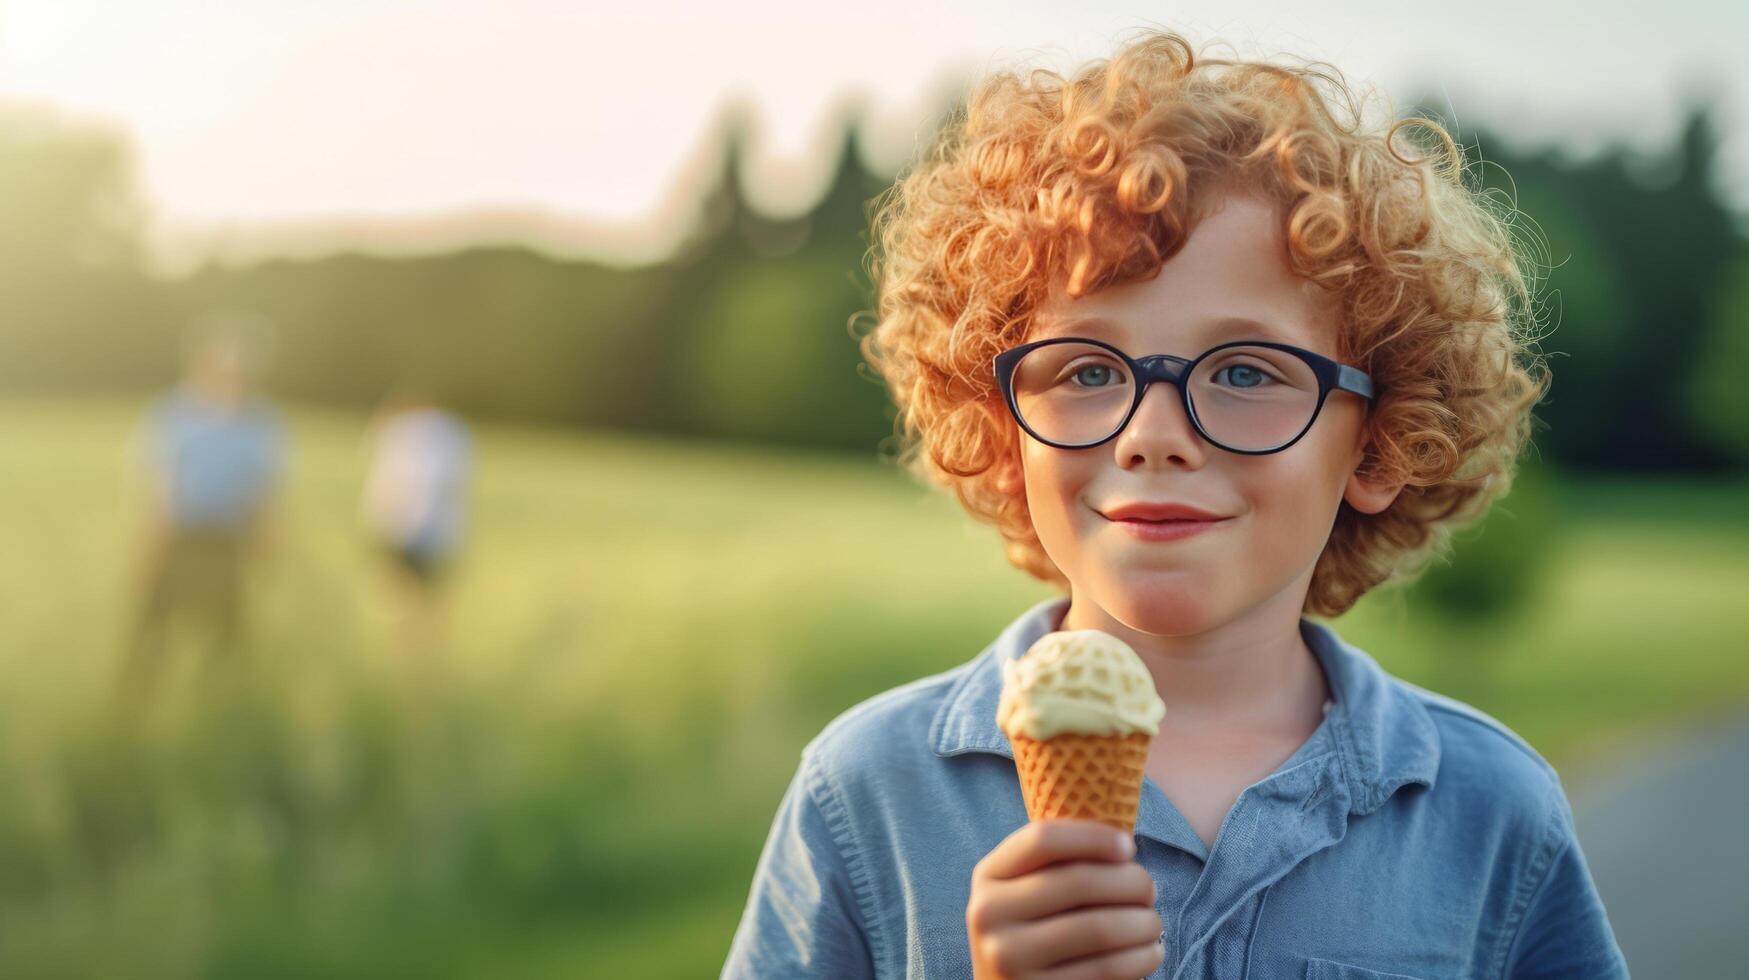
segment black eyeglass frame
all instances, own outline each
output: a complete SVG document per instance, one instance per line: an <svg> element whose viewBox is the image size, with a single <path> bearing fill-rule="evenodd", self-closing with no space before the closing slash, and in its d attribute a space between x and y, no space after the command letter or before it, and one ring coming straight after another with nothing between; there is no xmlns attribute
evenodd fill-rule
<svg viewBox="0 0 1749 980"><path fill-rule="evenodd" d="M1372 401L1374 393L1370 376L1357 368L1340 363L1310 350L1282 343L1257 340L1240 340L1217 345L1193 359L1160 354L1135 359L1111 344L1093 338L1057 337L1035 341L1002 352L993 359L992 366L999 387L1013 418L1032 438L1058 449L1082 449L1098 447L1123 432L1132 419L1150 386L1157 381L1169 383L1178 389L1182 406L1201 437L1214 446L1241 455L1268 455L1283 451L1297 443L1314 425L1331 390L1344 390ZM1305 427L1289 441L1274 449L1246 450L1231 448L1210 436L1198 418L1185 381L1202 361L1221 350L1240 347L1267 347L1295 355L1310 366L1320 385L1317 404ZM1131 406L1112 432L1100 440L1084 444L1064 444L1044 438L1027 424L1018 406L1011 379L1020 360L1035 348L1064 343L1089 344L1110 351L1125 363L1138 382Z"/></svg>

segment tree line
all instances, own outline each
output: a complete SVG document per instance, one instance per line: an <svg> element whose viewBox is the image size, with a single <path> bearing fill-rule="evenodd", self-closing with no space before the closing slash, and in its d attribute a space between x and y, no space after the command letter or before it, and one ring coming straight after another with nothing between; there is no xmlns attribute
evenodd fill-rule
<svg viewBox="0 0 1749 980"><path fill-rule="evenodd" d="M687 240L665 261L633 268L548 256L531 248L481 247L413 258L360 254L208 265L176 278L148 273L143 217L126 134L32 109L0 108L0 391L147 391L174 378L182 324L214 308L258 310L277 324L268 382L279 396L313 404L364 407L395 387L417 386L470 416L871 453L893 434L893 411L856 347L874 306L868 269L868 207L895 175L869 172L858 144L858 120L845 120L832 177L814 205L796 217L770 217L748 203L741 172L750 129L732 114L719 126L720 162L698 196L698 218ZM1715 471L1749 464L1749 249L1716 191L1718 135L1708 106L1690 106L1676 139L1654 160L1615 150L1578 162L1552 151L1514 152L1483 127L1453 132L1476 163L1476 179L1515 204L1544 261L1542 346L1555 381L1533 438L1540 456L1578 470Z"/></svg>

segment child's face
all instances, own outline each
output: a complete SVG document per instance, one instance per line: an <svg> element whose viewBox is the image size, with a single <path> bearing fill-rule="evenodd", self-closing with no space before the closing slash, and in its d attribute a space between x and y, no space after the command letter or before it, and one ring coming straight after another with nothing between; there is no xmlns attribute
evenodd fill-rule
<svg viewBox="0 0 1749 980"><path fill-rule="evenodd" d="M1254 456L1232 453L1203 440L1186 414L1177 388L1153 384L1123 432L1100 446L1076 450L1054 448L1021 433L1025 491L1033 523L1046 551L1072 583L1076 605L1089 601L1132 629L1159 635L1199 634L1267 607L1280 619L1298 618L1316 561L1329 536L1341 500L1368 514L1386 508L1398 490L1371 486L1353 475L1364 452L1364 401L1351 393L1331 390L1310 431L1283 452ZM1270 204L1235 195L1197 226L1184 246L1153 279L1113 286L1073 301L1058 291L1043 307L1029 341L1056 336L1089 336L1114 344L1133 358L1162 353L1190 359L1217 343L1246 339L1279 340L1336 359L1337 315L1334 300L1292 273L1286 262L1284 233ZM1101 513L1134 502L1187 504L1230 518L1179 540L1143 541ZM1217 326L1227 317L1248 317L1275 328ZM1073 322L1089 316L1111 321L1104 327Z"/></svg>

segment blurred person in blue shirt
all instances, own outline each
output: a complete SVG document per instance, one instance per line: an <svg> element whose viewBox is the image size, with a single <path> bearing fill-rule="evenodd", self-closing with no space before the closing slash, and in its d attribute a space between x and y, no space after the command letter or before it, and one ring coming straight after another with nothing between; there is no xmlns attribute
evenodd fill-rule
<svg viewBox="0 0 1749 980"><path fill-rule="evenodd" d="M147 489L147 509L140 575L140 597L122 678L122 696L136 704L144 698L159 669L171 624L180 620L206 634L210 664L240 658L245 636L243 611L246 565L268 546L273 501L284 467L285 433L278 410L252 390L266 340L266 320L251 313L219 313L195 320L187 330L183 380L151 404L140 434Z"/></svg>
<svg viewBox="0 0 1749 980"><path fill-rule="evenodd" d="M725 978L1153 978L1157 980L1622 977L1628 974L1575 833L1557 771L1507 726L1473 707L1397 679L1327 624L1380 582L1410 578L1508 488L1546 380L1522 339L1528 286L1510 234L1460 180L1462 153L1448 136L1422 155L1396 152L1390 132L1348 120L1356 98L1336 70L1202 57L1179 35L1150 30L1076 73L1004 72L981 84L936 146L881 202L877 324L862 346L900 410L904 462L1000 532L1009 562L1064 594L1020 613L977 658L851 706L805 746L761 851L722 973ZM1010 742L995 720L1004 666L1050 632L1086 628L1117 636L1141 657L1167 710L1150 745L1135 828L1067 818L1028 821Z"/></svg>

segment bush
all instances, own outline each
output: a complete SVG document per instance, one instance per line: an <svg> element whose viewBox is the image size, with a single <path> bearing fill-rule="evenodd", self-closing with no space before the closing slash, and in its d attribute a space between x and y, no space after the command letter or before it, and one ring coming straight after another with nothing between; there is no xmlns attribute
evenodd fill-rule
<svg viewBox="0 0 1749 980"><path fill-rule="evenodd" d="M1554 478L1546 463L1527 461L1520 465L1508 494L1495 502L1482 520L1453 534L1448 555L1435 560L1411 586L1410 600L1451 619L1489 618L1506 620L1531 605L1542 586L1561 533L1560 519L1554 500Z"/></svg>

